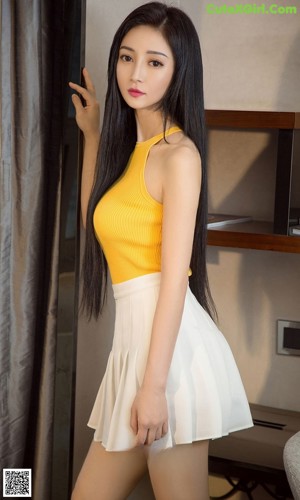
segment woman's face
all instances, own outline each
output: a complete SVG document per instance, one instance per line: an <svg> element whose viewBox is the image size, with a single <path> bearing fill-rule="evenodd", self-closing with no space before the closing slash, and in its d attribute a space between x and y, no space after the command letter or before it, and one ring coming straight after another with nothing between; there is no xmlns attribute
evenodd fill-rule
<svg viewBox="0 0 300 500"><path fill-rule="evenodd" d="M131 29L126 35L122 41L120 47L116 73L118 85L121 93L126 103L132 108L136 110L147 109L152 109L161 99L170 85L174 70L174 58L169 45L159 30L149 26L143 25Z"/></svg>

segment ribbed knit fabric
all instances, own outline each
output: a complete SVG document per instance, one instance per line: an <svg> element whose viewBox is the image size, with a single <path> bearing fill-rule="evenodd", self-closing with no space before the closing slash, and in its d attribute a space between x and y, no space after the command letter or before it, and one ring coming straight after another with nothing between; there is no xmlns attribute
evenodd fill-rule
<svg viewBox="0 0 300 500"><path fill-rule="evenodd" d="M161 260L162 222L163 206L150 195L146 188L144 174L146 161L151 147L162 139L165 134L161 133L143 142L137 142L124 173L120 178L103 196L96 207L94 214L94 226L97 237L101 244L109 267L113 285L144 275L161 271ZM182 130L176 126L166 130L166 136Z"/></svg>

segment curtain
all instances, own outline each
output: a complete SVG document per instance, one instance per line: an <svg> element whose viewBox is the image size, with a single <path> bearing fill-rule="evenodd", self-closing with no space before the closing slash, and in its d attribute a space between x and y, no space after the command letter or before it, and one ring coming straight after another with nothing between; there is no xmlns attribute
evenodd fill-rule
<svg viewBox="0 0 300 500"><path fill-rule="evenodd" d="M33 499L46 500L50 498L53 422L58 277L62 156L63 95L65 85L63 81L63 42L64 0L1 0L1 106L0 235L0 440L1 468L32 468L33 480Z"/></svg>

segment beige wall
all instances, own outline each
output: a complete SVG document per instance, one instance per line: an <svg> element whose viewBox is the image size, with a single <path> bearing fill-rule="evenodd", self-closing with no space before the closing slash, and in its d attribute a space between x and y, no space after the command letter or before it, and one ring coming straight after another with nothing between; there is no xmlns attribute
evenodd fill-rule
<svg viewBox="0 0 300 500"><path fill-rule="evenodd" d="M189 0L199 6L199 28L202 46L205 69L205 87L206 107L214 109L246 109L291 111L300 110L299 74L300 56L299 50L300 42L300 6L297 0L276 2L280 5L296 5L299 12L295 15L279 15L245 14L227 15L207 14L206 5L210 3L219 4L227 3ZM275 3L271 0L264 0L266 7ZM227 2L231 6L237 3L246 4L246 1L236 2Z"/></svg>
<svg viewBox="0 0 300 500"><path fill-rule="evenodd" d="M232 348L243 378L250 401L300 411L300 400L297 387L300 370L300 358L276 355L276 319L300 320L299 304L300 276L299 255L295 255L249 250L224 249L209 247L208 252L208 267L211 286L218 310L221 327ZM300 43L300 12L295 16L231 15L209 15L204 8L208 2L196 0L171 2L182 7L192 18L200 34L205 72L205 99L207 108L224 109L254 109L300 111L299 79L300 75L299 47ZM273 134L262 132L225 132L213 131L209 136L209 152L210 210L252 214L260 218L272 218L274 193L275 151L276 139ZM112 336L113 305L110 299L108 308L98 324L88 324L82 319L79 326L77 377L77 397L75 427L75 476L92 438L92 431L85 427L105 366ZM99 0L87 0L87 66L92 74L102 103L105 93L107 56L114 32L127 13L144 2L131 0L103 2ZM129 498L152 498L150 490L145 484Z"/></svg>

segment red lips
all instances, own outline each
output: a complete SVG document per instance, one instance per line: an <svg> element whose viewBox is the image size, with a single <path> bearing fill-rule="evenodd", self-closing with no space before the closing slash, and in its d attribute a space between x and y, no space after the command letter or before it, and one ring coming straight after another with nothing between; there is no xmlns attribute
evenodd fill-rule
<svg viewBox="0 0 300 500"><path fill-rule="evenodd" d="M139 97L144 95L146 94L137 89L131 88L129 90L128 88L128 93L133 97Z"/></svg>

